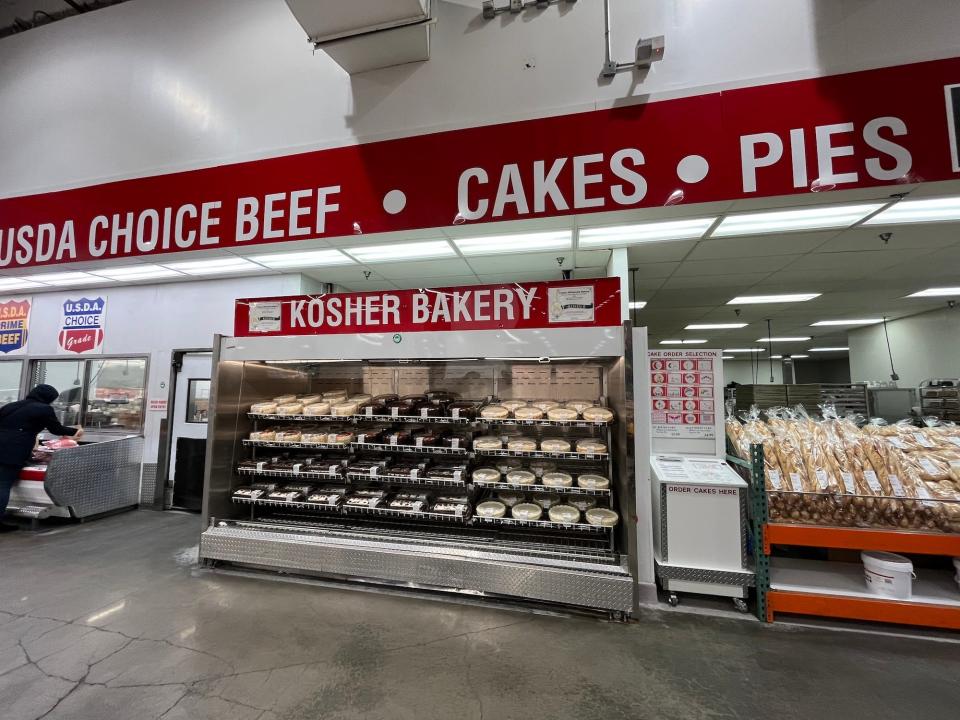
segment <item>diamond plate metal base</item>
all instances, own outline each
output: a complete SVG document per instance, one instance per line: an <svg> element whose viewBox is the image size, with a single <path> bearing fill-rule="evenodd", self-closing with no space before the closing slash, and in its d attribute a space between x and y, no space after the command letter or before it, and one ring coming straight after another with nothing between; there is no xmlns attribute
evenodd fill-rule
<svg viewBox="0 0 960 720"><path fill-rule="evenodd" d="M662 580L676 580L747 587L754 587L757 581L753 572L747 572L722 571L699 568L665 565L656 563L656 575Z"/></svg>
<svg viewBox="0 0 960 720"><path fill-rule="evenodd" d="M201 561L218 561L282 571L296 571L343 579L358 579L388 583L409 583L417 586L524 599L623 613L631 613L635 583L625 567L596 564L590 569L527 563L522 558L505 554L498 558L469 556L426 544L406 549L371 540L346 542L319 532L309 534L238 527L228 525L209 527L201 536L199 557Z"/></svg>
<svg viewBox="0 0 960 720"><path fill-rule="evenodd" d="M84 518L138 505L142 454L144 439L138 436L129 436L101 442L86 444L54 453L49 463L43 487L56 506L70 509L71 515L76 518Z"/></svg>

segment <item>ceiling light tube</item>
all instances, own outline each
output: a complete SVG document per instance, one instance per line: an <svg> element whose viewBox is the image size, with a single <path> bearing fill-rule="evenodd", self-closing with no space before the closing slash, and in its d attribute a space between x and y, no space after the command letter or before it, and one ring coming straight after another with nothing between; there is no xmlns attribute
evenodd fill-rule
<svg viewBox="0 0 960 720"><path fill-rule="evenodd" d="M634 310L638 310L642 309L646 307L647 303L646 301L635 301L629 303L629 309Z"/></svg>
<svg viewBox="0 0 960 720"><path fill-rule="evenodd" d="M804 359L809 358L809 356L805 354L799 354L797 355L793 355L788 358L792 360L799 359Z"/></svg>
<svg viewBox="0 0 960 720"><path fill-rule="evenodd" d="M759 212L727 215L711 234L710 237L723 237L850 227L883 207L883 203L865 203L853 205L839 205L788 210Z"/></svg>
<svg viewBox="0 0 960 720"><path fill-rule="evenodd" d="M433 259L456 257L456 253L452 246L444 240L411 243L405 243L348 248L344 248L345 252L360 262L365 263Z"/></svg>
<svg viewBox="0 0 960 720"><path fill-rule="evenodd" d="M685 330L714 330L735 329L739 329L747 327L749 323L719 323L717 324L690 324L685 326Z"/></svg>
<svg viewBox="0 0 960 720"><path fill-rule="evenodd" d="M931 288L908 295L907 298L941 297L950 296L956 296L960 295L960 287L944 287L942 288Z"/></svg>
<svg viewBox="0 0 960 720"><path fill-rule="evenodd" d="M157 265L146 264L123 267L109 268L88 271L93 275L119 281L136 281L148 279L155 279L177 277L183 278L185 274Z"/></svg>
<svg viewBox="0 0 960 720"><path fill-rule="evenodd" d="M561 231L453 239L452 241L459 251L466 256L475 256L557 250L572 250L572 231L565 230Z"/></svg>
<svg viewBox="0 0 960 720"><path fill-rule="evenodd" d="M864 225L881 225L960 221L960 197L947 197L924 199L902 200L867 220Z"/></svg>
<svg viewBox="0 0 960 720"><path fill-rule="evenodd" d="M797 294L764 295L750 296L738 296L727 302L727 305L758 304L769 304L786 303L805 302L821 296L821 293L801 293Z"/></svg>
<svg viewBox="0 0 960 720"><path fill-rule="evenodd" d="M683 340L663 340L658 344L665 345L696 345L705 344L709 341L702 339L687 339Z"/></svg>
<svg viewBox="0 0 960 720"><path fill-rule="evenodd" d="M847 347L818 347L814 348L809 348L807 352L844 352L850 349Z"/></svg>
<svg viewBox="0 0 960 720"><path fill-rule="evenodd" d="M248 259L259 264L273 269L303 267L324 267L356 264L354 260L338 250L332 249L286 253L275 253L253 256Z"/></svg>
<svg viewBox="0 0 960 720"><path fill-rule="evenodd" d="M852 320L827 320L821 321L811 324L811 327L830 326L849 326L868 325L880 323L884 320L880 319L854 319Z"/></svg>
<svg viewBox="0 0 960 720"><path fill-rule="evenodd" d="M730 355L723 355L721 359L724 360L731 360L736 359L734 356Z"/></svg>
<svg viewBox="0 0 960 720"><path fill-rule="evenodd" d="M633 225L583 228L578 232L578 247L582 249L602 247L606 248L621 247L645 243L660 242L702 238L716 220L716 217L642 223Z"/></svg>
<svg viewBox="0 0 960 720"><path fill-rule="evenodd" d="M239 257L219 258L214 259L171 263L165 263L164 267L193 276L258 271L264 268L247 259Z"/></svg>
<svg viewBox="0 0 960 720"><path fill-rule="evenodd" d="M765 348L734 348L730 349L724 349L722 353L760 353L765 352Z"/></svg>
<svg viewBox="0 0 960 720"><path fill-rule="evenodd" d="M771 342L778 343L801 342L809 341L812 338L808 336L801 337L763 337L758 339L757 342Z"/></svg>
<svg viewBox="0 0 960 720"><path fill-rule="evenodd" d="M107 279L82 272L66 272L64 273L57 273L33 275L29 278L30 280L53 286L62 286L101 283L110 282Z"/></svg>
<svg viewBox="0 0 960 720"><path fill-rule="evenodd" d="M41 283L31 280L20 278L0 278L0 291L34 288L38 288L49 287Z"/></svg>

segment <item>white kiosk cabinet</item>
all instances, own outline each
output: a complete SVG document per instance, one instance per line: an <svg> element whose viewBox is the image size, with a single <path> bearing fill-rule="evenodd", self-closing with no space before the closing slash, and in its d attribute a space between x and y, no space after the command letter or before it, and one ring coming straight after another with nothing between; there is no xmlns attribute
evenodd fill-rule
<svg viewBox="0 0 960 720"><path fill-rule="evenodd" d="M649 352L651 432L651 478L655 572L672 605L679 603L678 591L730 597L740 611L748 610L744 601L755 582L747 551L748 484L726 463L722 407L722 362L719 350L660 350Z"/></svg>

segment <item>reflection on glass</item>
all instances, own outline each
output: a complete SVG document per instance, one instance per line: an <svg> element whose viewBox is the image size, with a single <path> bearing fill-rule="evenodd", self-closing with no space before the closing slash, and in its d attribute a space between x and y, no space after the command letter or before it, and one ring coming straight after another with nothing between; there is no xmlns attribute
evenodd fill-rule
<svg viewBox="0 0 960 720"><path fill-rule="evenodd" d="M64 360L60 361L37 361L34 366L31 386L38 384L48 384L60 391L59 397L52 405L61 423L70 426L80 424L84 369L84 361Z"/></svg>
<svg viewBox="0 0 960 720"><path fill-rule="evenodd" d="M91 430L122 430L130 432L140 432L142 427L146 366L146 359L129 358L125 359L89 360L89 377L86 390L86 406L83 422L85 428Z"/></svg>
<svg viewBox="0 0 960 720"><path fill-rule="evenodd" d="M206 423L208 419L209 402L211 381L208 379L189 379L187 410L186 422L195 423Z"/></svg>
<svg viewBox="0 0 960 720"><path fill-rule="evenodd" d="M18 400L22 362L20 361L5 361L0 363L0 407L8 403Z"/></svg>

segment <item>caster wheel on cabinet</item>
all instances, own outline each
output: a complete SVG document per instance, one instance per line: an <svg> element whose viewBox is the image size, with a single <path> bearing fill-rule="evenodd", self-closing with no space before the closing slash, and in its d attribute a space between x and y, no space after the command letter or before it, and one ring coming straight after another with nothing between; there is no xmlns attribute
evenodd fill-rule
<svg viewBox="0 0 960 720"><path fill-rule="evenodd" d="M677 607L679 604L679 597L675 594L672 593L668 599L669 604L673 607Z"/></svg>
<svg viewBox="0 0 960 720"><path fill-rule="evenodd" d="M734 598L733 601L735 608L741 613L745 614L749 612L749 609L744 599L738 598Z"/></svg>

